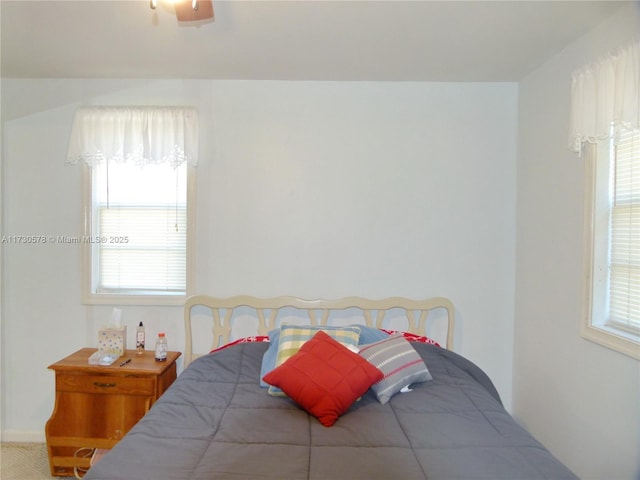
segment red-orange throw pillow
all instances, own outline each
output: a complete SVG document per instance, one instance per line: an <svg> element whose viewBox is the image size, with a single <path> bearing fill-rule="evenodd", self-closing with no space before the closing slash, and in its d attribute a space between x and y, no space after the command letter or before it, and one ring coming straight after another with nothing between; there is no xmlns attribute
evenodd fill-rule
<svg viewBox="0 0 640 480"><path fill-rule="evenodd" d="M323 331L319 331L300 348L298 352L281 365L270 372L263 378L266 383L279 387L290 398L321 422L325 426L329 427L361 396L375 383L383 378L383 373L369 362L333 339Z"/></svg>

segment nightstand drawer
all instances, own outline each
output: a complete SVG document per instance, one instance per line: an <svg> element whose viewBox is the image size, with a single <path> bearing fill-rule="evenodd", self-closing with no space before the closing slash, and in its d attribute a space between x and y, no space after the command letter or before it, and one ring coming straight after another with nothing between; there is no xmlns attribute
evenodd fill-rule
<svg viewBox="0 0 640 480"><path fill-rule="evenodd" d="M56 377L56 387L57 391L98 394L111 394L146 395L153 396L155 393L155 378L130 376L126 377L118 376L96 375L80 375L58 374Z"/></svg>

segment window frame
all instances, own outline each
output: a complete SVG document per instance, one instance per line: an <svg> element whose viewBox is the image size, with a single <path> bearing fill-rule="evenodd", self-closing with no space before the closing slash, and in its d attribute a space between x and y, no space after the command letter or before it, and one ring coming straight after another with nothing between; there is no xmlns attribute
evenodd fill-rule
<svg viewBox="0 0 640 480"><path fill-rule="evenodd" d="M608 314L606 307L608 292L610 230L609 226L610 212L603 216L602 209L610 210L610 185L611 165L613 152L610 146L610 141L585 145L585 187L584 226L585 258L584 311L581 326L581 334L584 338L631 357L640 360L640 335L607 323Z"/></svg>
<svg viewBox="0 0 640 480"><path fill-rule="evenodd" d="M84 304L93 305L147 305L151 306L182 305L193 292L195 256L193 245L195 240L195 211L196 189L196 167L187 164L186 193L187 197L186 214L186 288L184 294L133 294L102 292L98 293L93 292L93 277L94 259L92 246L90 242L82 242L82 298ZM92 235L93 215L92 167L82 164L82 208L83 216L82 221L84 238L88 238Z"/></svg>

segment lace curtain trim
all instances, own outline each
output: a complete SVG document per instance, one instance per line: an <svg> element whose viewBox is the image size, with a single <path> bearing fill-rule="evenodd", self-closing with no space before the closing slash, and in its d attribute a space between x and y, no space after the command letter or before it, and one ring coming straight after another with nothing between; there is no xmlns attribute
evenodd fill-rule
<svg viewBox="0 0 640 480"><path fill-rule="evenodd" d="M149 164L169 164L175 168L185 162L192 166L198 166L198 116L195 108L185 107L90 107L77 109L72 127L66 163L75 165L83 162L91 167L103 162L125 162L143 166Z"/></svg>
<svg viewBox="0 0 640 480"><path fill-rule="evenodd" d="M584 143L597 143L610 138L613 126L632 130L640 128L640 40L627 46L599 61L585 66L572 74L570 148L580 154Z"/></svg>

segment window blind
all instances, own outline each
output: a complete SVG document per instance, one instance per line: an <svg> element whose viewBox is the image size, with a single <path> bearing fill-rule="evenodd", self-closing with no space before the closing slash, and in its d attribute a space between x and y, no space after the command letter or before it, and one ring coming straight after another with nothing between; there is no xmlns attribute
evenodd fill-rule
<svg viewBox="0 0 640 480"><path fill-rule="evenodd" d="M615 326L640 333L640 130L619 129L614 149L615 159L613 166L613 191L611 221L609 307L610 313L609 322Z"/></svg>
<svg viewBox="0 0 640 480"><path fill-rule="evenodd" d="M101 243L99 256L100 270L97 292L124 291L131 293L145 293L156 292L184 294L186 287L186 205L146 206L110 206L102 205L99 210Z"/></svg>

